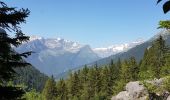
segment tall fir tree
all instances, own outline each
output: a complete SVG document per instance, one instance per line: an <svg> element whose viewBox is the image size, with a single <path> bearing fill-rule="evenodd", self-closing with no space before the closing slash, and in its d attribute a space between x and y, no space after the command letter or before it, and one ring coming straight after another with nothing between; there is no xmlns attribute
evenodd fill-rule
<svg viewBox="0 0 170 100"><path fill-rule="evenodd" d="M70 96L68 97L72 99L76 99L80 98L80 80L78 74L78 72L73 72L75 73L71 74L69 82L69 90Z"/></svg>
<svg viewBox="0 0 170 100"><path fill-rule="evenodd" d="M153 78L160 78L161 76L161 70L162 68L165 64L166 59L167 51L168 50L166 44L165 46L165 41L162 36L159 36L153 43L150 48L148 48L145 52L144 57L141 63L140 69L139 76L141 80Z"/></svg>
<svg viewBox="0 0 170 100"><path fill-rule="evenodd" d="M101 83L102 79L101 81L100 73L101 69L100 71L101 68L98 67L97 62L94 67L94 80L93 80L95 83L94 90L95 88L95 94L97 95L101 90L101 85L102 87Z"/></svg>
<svg viewBox="0 0 170 100"><path fill-rule="evenodd" d="M6 84L9 80L13 80L14 76L15 78L15 72L14 68L20 67L24 67L30 65L30 64L25 62L22 57L26 57L30 55L32 53L30 52L25 52L20 54L20 53L15 52L13 48L11 47L17 47L23 43L25 41L29 40L29 37L24 35L22 32L20 27L18 26L22 23L25 23L26 21L26 16L27 18L30 12L28 9L18 9L15 7L8 7L4 2L0 1L0 48L1 46L0 51L0 99L3 100L11 100L20 99L24 92L23 91L20 87L8 86ZM14 33L15 35L14 37L10 37L8 33L6 32Z"/></svg>
<svg viewBox="0 0 170 100"><path fill-rule="evenodd" d="M57 100L68 100L68 88L65 81L62 79L61 78L57 85Z"/></svg>
<svg viewBox="0 0 170 100"><path fill-rule="evenodd" d="M109 69L106 65L102 70L101 72L102 84L102 88L101 93L105 98L109 97L108 98L113 94L113 89L112 91L113 87L112 89L113 86L111 80L111 74Z"/></svg>
<svg viewBox="0 0 170 100"><path fill-rule="evenodd" d="M137 81L138 79L139 67L136 61L135 57L131 57L129 60L129 64L131 77L131 81Z"/></svg>
<svg viewBox="0 0 170 100"><path fill-rule="evenodd" d="M53 77L53 76L47 80L44 88L42 93L44 100L56 100L57 94L57 90L56 83Z"/></svg>

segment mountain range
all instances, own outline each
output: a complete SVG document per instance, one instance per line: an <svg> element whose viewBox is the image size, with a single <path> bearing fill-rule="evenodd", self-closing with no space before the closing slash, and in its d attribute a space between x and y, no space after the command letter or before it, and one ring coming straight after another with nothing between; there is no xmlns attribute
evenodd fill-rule
<svg viewBox="0 0 170 100"><path fill-rule="evenodd" d="M94 48L93 50L99 57L103 58L108 57L115 54L122 52L125 52L130 49L138 45L143 43L145 41L143 39L139 39L135 41L130 43L118 44L106 47L98 48Z"/></svg>
<svg viewBox="0 0 170 100"><path fill-rule="evenodd" d="M150 47L154 40L158 38L160 35L163 36L164 40L165 39L166 44L170 46L170 32L168 31L165 31L165 30L158 33L154 36L148 40L146 41L136 42L133 43L133 42L129 44L129 47L131 48L127 49L129 48L122 50L122 52L118 52L114 54L104 58L102 58L97 61L87 64L88 67L92 67L90 66L97 64L99 66L106 65L111 63L111 59L112 60L115 62L119 59L123 60L125 59L129 59L131 57L135 57L138 62L140 62L140 61L142 58L144 54L144 51L148 48ZM62 77L65 78L67 77L69 72L64 72L60 74L55 78L58 79ZM71 70L71 71L75 71L80 69L85 66L79 66L81 67L77 67ZM136 45L132 45L132 47L130 44L134 44L135 43L136 43ZM120 47L122 46L120 45L119 45Z"/></svg>
<svg viewBox="0 0 170 100"><path fill-rule="evenodd" d="M150 39L138 45L137 45L134 47L124 52L121 52L114 55L108 56L110 57L103 58L97 61L90 64L88 65L92 65L96 63L99 65L102 65L109 64L111 60L116 61L119 59L124 60L122 59L127 59L133 56L134 57L135 57L138 62L141 60L144 54L145 49L149 48L154 40L158 38L160 35L164 37L162 38L164 38L167 45L170 45L170 32L165 30L162 31L158 33Z"/></svg>
<svg viewBox="0 0 170 100"><path fill-rule="evenodd" d="M142 40L130 43L125 43L125 44L109 46L110 47L94 48L93 49L88 45L82 45L76 42L71 41L59 38L45 38L37 36L31 36L30 39L31 40L22 44L22 45L14 49L18 52L19 52L31 51L36 52L26 59L26 61L30 63L34 66L39 70L49 76L53 75L55 76L65 72L67 72L72 69L76 68L79 66L80 66L94 62L95 62L103 58L122 52L124 52L144 42Z"/></svg>

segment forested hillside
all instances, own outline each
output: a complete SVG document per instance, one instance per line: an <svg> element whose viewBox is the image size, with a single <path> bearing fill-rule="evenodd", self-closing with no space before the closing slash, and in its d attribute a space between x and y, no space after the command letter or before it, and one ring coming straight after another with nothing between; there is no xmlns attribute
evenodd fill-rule
<svg viewBox="0 0 170 100"><path fill-rule="evenodd" d="M48 78L45 74L42 73L34 67L32 66L27 66L29 67L21 68L17 68L15 69L17 73L16 77L14 81L14 84L24 84L22 85L26 86L26 90L28 91L32 89L36 89L34 90L41 92L44 87L45 83Z"/></svg>

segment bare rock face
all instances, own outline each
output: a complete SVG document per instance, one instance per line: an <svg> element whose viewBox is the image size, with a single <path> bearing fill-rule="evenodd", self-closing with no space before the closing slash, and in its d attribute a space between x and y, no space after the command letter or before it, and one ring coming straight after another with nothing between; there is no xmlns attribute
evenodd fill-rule
<svg viewBox="0 0 170 100"><path fill-rule="evenodd" d="M113 99L110 100L146 100L147 96L149 95L147 90L142 84L141 85L139 81L135 81L137 82L129 82L126 86L126 91L121 92L117 95L111 98Z"/></svg>
<svg viewBox="0 0 170 100"><path fill-rule="evenodd" d="M129 93L126 91L122 91L124 92L121 92L117 95L115 100L129 100L130 98L129 97Z"/></svg>
<svg viewBox="0 0 170 100"><path fill-rule="evenodd" d="M148 92L146 88L141 84L139 83L141 82L138 81L134 82L129 82L126 86L126 90L129 94L129 97L134 100L137 100L138 98L142 98L148 95Z"/></svg>
<svg viewBox="0 0 170 100"><path fill-rule="evenodd" d="M167 100L170 100L170 96L168 96Z"/></svg>

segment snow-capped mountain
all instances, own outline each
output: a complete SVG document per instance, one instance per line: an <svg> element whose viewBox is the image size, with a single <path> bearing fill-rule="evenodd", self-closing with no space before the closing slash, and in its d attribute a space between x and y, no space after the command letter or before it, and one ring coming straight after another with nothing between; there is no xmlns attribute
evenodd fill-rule
<svg viewBox="0 0 170 100"><path fill-rule="evenodd" d="M76 42L74 42L60 38L46 38L35 36L31 36L29 41L25 43L23 43L20 47L16 48L15 47L16 51L21 52L29 51L33 51L36 53L34 53L25 60L29 62L39 70L44 73L50 76L51 75L57 75L64 72L82 65L91 63L92 62L99 60L101 58L107 57L114 54L121 52L123 52L143 42L140 41L134 42L128 44L114 45L107 48L98 48L90 49L92 48L88 45L82 45Z"/></svg>
<svg viewBox="0 0 170 100"><path fill-rule="evenodd" d="M104 58L118 53L127 51L128 50L136 46L137 45L138 45L144 42L142 39L140 39L136 41L131 43L126 43L118 45L114 45L104 48L94 48L93 51L100 57Z"/></svg>
<svg viewBox="0 0 170 100"><path fill-rule="evenodd" d="M104 65L109 64L111 60L116 61L119 59L123 60L125 59L129 59L131 57L135 57L136 61L139 62L140 62L140 61L142 58L144 54L145 50L150 48L153 42L154 41L161 35L165 40L166 45L170 46L170 31L168 30L165 30L161 31L155 34L153 37L148 40L147 40L144 42L138 45L137 45L134 47L130 49L125 52L122 52L114 55L108 56L110 57L103 58L90 64L91 65L93 65L97 63L99 65Z"/></svg>
<svg viewBox="0 0 170 100"><path fill-rule="evenodd" d="M20 47L14 49L19 52L29 51L33 51L36 53L34 53L25 60L29 62L42 72L50 76L51 75L56 75L65 71L67 71L76 67L79 66L90 63L99 59L100 59L96 53L87 45L81 45L76 42L74 42L62 39L61 38L47 39L41 37L35 36L31 36L30 39L30 41L21 45Z"/></svg>

